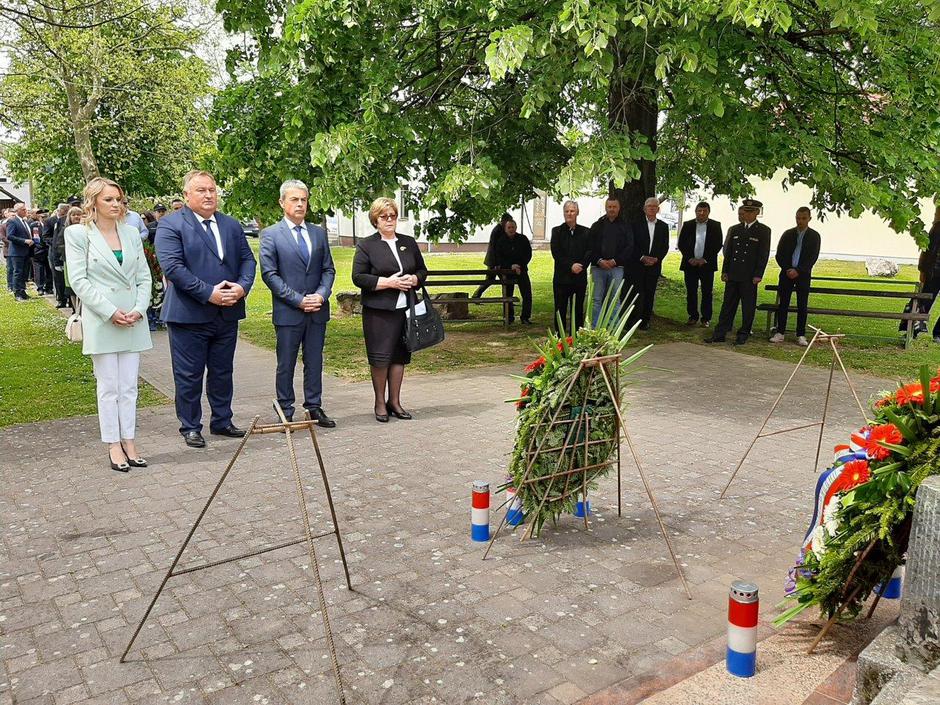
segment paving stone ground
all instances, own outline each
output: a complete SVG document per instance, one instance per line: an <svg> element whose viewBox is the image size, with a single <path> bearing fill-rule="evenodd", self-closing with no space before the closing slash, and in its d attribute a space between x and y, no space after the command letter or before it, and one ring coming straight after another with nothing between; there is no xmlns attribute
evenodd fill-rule
<svg viewBox="0 0 940 705"><path fill-rule="evenodd" d="M627 418L695 598L686 600L633 466L623 462L623 517L616 517L616 480L603 480L589 533L572 516L530 543L502 536L484 563L482 546L469 540L469 499L472 480L502 481L513 433L511 369L487 369L406 379L405 402L416 420L378 425L371 416L371 386L326 379L325 406L339 426L319 433L349 558L354 590L346 590L333 537L316 541L348 702L389 705L401 703L568 704L667 663L723 634L728 584L738 576L760 583L764 619L771 615L805 526L813 479L814 430L762 439L724 502L716 498L792 368L785 364L685 343L655 347L629 389ZM187 450L177 434L172 404L140 412L139 445L152 465L124 476L108 470L94 416L9 428L0 434L0 705L128 704L293 705L337 702L305 547L301 545L172 579L125 665L117 659L237 443L210 436L207 450ZM187 566L302 536L302 525L282 435L252 437L182 561ZM256 413L271 421L274 356L241 340L236 369L236 421L245 427ZM828 371L808 368L784 400L772 429L810 423L819 416ZM312 448L298 438L316 532L330 529ZM860 424L848 391L837 384L824 450ZM145 378L172 394L166 341L162 333L141 366ZM891 385L883 380L855 378L864 397Z"/></svg>

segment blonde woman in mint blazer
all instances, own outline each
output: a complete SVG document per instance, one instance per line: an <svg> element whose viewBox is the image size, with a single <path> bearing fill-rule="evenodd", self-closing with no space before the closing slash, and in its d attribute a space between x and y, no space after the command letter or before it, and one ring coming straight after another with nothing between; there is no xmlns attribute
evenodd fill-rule
<svg viewBox="0 0 940 705"><path fill-rule="evenodd" d="M70 286L82 303L83 353L92 357L97 386L98 414L102 441L109 444L109 460L112 470L128 472L131 467L144 467L148 464L138 453L135 443L136 410L140 351L152 348L146 313L151 294L151 277L138 230L124 223L124 192L116 182L101 177L90 180L84 190L83 216L81 224L69 226L64 232L66 257Z"/></svg>

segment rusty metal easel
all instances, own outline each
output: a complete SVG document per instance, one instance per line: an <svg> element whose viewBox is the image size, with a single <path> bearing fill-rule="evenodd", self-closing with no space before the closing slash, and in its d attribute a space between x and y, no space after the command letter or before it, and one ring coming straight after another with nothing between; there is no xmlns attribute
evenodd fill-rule
<svg viewBox="0 0 940 705"><path fill-rule="evenodd" d="M260 416L255 416L236 450L182 544L122 655L119 662L125 663L127 656L170 578L230 563L306 542L311 566L316 585L320 610L336 684L339 705L345 705L345 698L336 650L327 612L327 606L313 539L335 534L348 589L352 589L349 572L327 474L314 428L316 423L306 411L304 421L288 422L276 400L274 406L280 417L280 422L273 424L259 424ZM187 567L177 570L177 565L200 524L251 436L284 432L304 526L303 537L224 559ZM308 430L316 455L334 529L313 535L293 438L293 432Z"/></svg>
<svg viewBox="0 0 940 705"><path fill-rule="evenodd" d="M837 346L838 339L845 338L844 334L828 334L820 329L810 325L808 327L816 331L793 371L781 390L756 435L738 464L720 495L719 499L724 499L726 493L758 440L764 438L818 426L819 432L813 470L817 472L825 426L827 421L830 397L835 365L838 361L839 366L858 407L865 426L869 423L867 415L843 362ZM817 342L830 344L831 354L828 381L821 420L811 423L766 433L763 432L784 395L810 352Z"/></svg>
<svg viewBox="0 0 940 705"><path fill-rule="evenodd" d="M535 443L535 435L531 438L526 452L527 466L519 487L549 481L538 507L539 512L548 500L559 501L579 492L586 509L588 500L588 473L615 464L617 469L617 490L618 516L621 516L621 439L626 440L657 521L660 531L688 598L693 598L674 550L647 477L621 413L619 401L620 379L620 354L583 359L570 380L549 422L545 423L550 409L546 409L537 426L551 427L570 425L562 447L542 448L549 434L544 433L536 448L531 448ZM603 381L613 407L615 419L613 432L609 438L590 440L590 426L592 415L588 411L588 395L595 377L600 377ZM578 414L573 419L559 420L559 413L564 408L577 381L586 376L585 390ZM589 464L589 446L610 443L616 445L616 458L601 463ZM557 452L558 457L554 471L550 475L530 476L539 454ZM512 503L508 500L502 504L507 508L483 556L484 561L502 528L507 522ZM534 521L529 521L522 534L521 542L531 537L534 529ZM559 470L567 456L570 461L568 470ZM584 528L588 529L587 509L584 510ZM554 484L563 482L563 486L555 489ZM578 454L582 453L582 463L578 462ZM551 494L554 488L559 494Z"/></svg>

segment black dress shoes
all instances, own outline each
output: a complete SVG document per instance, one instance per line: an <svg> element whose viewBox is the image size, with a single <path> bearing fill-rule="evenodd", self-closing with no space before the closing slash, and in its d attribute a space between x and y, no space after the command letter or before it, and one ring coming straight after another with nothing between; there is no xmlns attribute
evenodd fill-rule
<svg viewBox="0 0 940 705"><path fill-rule="evenodd" d="M308 410L311 419L317 422L320 427L328 428L332 428L336 426L335 421L327 416L327 415L320 407Z"/></svg>
<svg viewBox="0 0 940 705"><path fill-rule="evenodd" d="M650 330L650 323L646 321L643 321L639 326L639 330L646 331Z"/></svg>
<svg viewBox="0 0 940 705"><path fill-rule="evenodd" d="M704 343L709 344L722 343L726 342L725 336L712 336L704 339Z"/></svg>
<svg viewBox="0 0 940 705"><path fill-rule="evenodd" d="M204 448L206 445L205 439L199 431L190 431L182 434L185 442L187 446L195 448Z"/></svg>
<svg viewBox="0 0 940 705"><path fill-rule="evenodd" d="M745 335L739 335L735 337L734 346L740 346L746 344L749 336Z"/></svg>
<svg viewBox="0 0 940 705"><path fill-rule="evenodd" d="M245 436L245 431L233 425L230 425L226 427L218 429L210 429L210 433L213 435L218 435L231 438L241 438Z"/></svg>
<svg viewBox="0 0 940 705"><path fill-rule="evenodd" d="M381 423L388 423L389 419L389 417L387 413L385 414L381 414L375 413L375 420Z"/></svg>
<svg viewBox="0 0 940 705"><path fill-rule="evenodd" d="M413 416L409 413L403 409L399 410L396 410L390 406L386 406L388 414L398 419L403 420L412 420Z"/></svg>

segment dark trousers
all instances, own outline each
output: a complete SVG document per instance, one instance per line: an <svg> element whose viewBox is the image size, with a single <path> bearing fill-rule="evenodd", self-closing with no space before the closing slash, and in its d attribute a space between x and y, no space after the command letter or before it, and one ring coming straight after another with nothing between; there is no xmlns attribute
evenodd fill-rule
<svg viewBox="0 0 940 705"><path fill-rule="evenodd" d="M587 285L586 280L581 282L553 281L553 292L555 312L554 323L557 333L562 334L558 327L559 316L564 326L565 335L570 335L573 331L581 328L584 323L584 314L586 290ZM574 328L571 327L571 315L572 303L574 310Z"/></svg>
<svg viewBox="0 0 940 705"><path fill-rule="evenodd" d="M27 273L26 269L27 257L23 256L11 256L7 258L7 267L12 272L11 285L11 289L16 296L26 296L26 281Z"/></svg>
<svg viewBox="0 0 940 705"><path fill-rule="evenodd" d="M6 282L8 291L13 292L14 290L14 268L9 255L5 255L4 260L6 272Z"/></svg>
<svg viewBox="0 0 940 705"><path fill-rule="evenodd" d="M929 313L936 298L940 292L940 275L929 278L922 288L922 293L930 293L934 295L934 299L930 301L923 301L919 302L919 311ZM932 336L936 337L940 336L940 317L938 317L932 332ZM900 330L907 331L907 321L902 321ZM911 308L909 303L904 311L909 311ZM915 327L915 335L917 331Z"/></svg>
<svg viewBox="0 0 940 705"><path fill-rule="evenodd" d="M746 336L750 335L756 308L758 287L749 280L745 282L731 281L726 282L723 300L718 322L714 332L714 337L724 337L733 327L735 316L740 302L742 312L742 324L738 331L737 336Z"/></svg>
<svg viewBox="0 0 940 705"><path fill-rule="evenodd" d="M504 296L509 297L513 296L515 287L518 284L522 304L521 319L526 321L530 319L532 306L532 295L530 278L527 271L523 270L519 275L515 275L507 278L503 285ZM514 320L515 313L514 304L509 304L509 317L510 321Z"/></svg>
<svg viewBox="0 0 940 705"><path fill-rule="evenodd" d="M206 393L211 411L210 430L224 429L232 423L233 373L233 364L238 332L238 321L226 321L219 316L209 323L191 324L167 323L175 388L175 407L180 424L180 433L202 430L202 408L201 401L204 379Z"/></svg>
<svg viewBox="0 0 940 705"><path fill-rule="evenodd" d="M694 320L711 321L713 313L713 293L714 271L701 267L691 267L684 272L687 304L687 311L689 318ZM699 287L701 291L701 306L698 299Z"/></svg>
<svg viewBox="0 0 940 705"><path fill-rule="evenodd" d="M626 292L632 285L633 289L631 296L636 295L635 306L629 322L630 326L637 320L642 320L647 324L651 323L656 290L658 283L661 268L657 266L649 267L638 265L631 268L625 275L626 279L622 291L622 300L627 296Z"/></svg>
<svg viewBox="0 0 940 705"><path fill-rule="evenodd" d="M57 259L52 262L52 281L57 304L67 305L69 295L65 283L64 270L63 263Z"/></svg>
<svg viewBox="0 0 940 705"><path fill-rule="evenodd" d="M47 256L44 255L40 256L34 256L32 261L33 277L37 290L40 294L45 293L52 287L52 279Z"/></svg>
<svg viewBox="0 0 940 705"><path fill-rule="evenodd" d="M479 286L472 296L472 298L480 298L489 287L495 285L499 279L499 275L494 272L499 267L488 267L491 271L486 276L484 283Z"/></svg>
<svg viewBox="0 0 940 705"><path fill-rule="evenodd" d="M779 304L776 314L776 332L783 334L786 330L788 311L792 293L796 291L797 309L797 319L796 332L797 336L806 336L807 310L812 277L801 276L796 279L789 279L782 271L778 283Z"/></svg>
<svg viewBox="0 0 940 705"><path fill-rule="evenodd" d="M325 340L326 322L316 322L307 314L304 322L297 325L275 325L277 362L275 384L278 403L286 416L290 418L294 412L295 395L294 390L294 373L299 350L303 347L303 371L304 409L311 410L321 407L322 393L322 354Z"/></svg>

